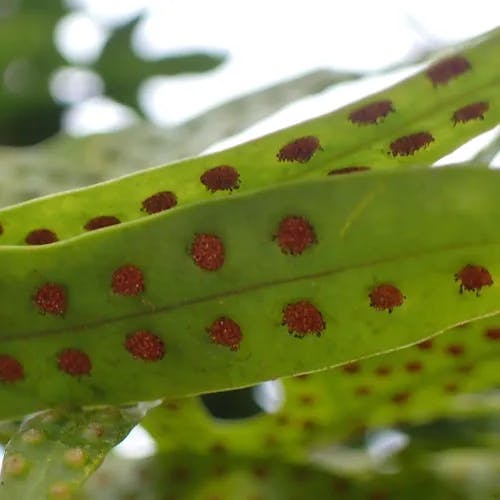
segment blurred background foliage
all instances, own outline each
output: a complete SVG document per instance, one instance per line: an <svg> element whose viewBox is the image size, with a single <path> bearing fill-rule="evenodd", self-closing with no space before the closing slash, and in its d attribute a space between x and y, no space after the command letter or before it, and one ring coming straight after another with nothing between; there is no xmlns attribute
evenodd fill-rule
<svg viewBox="0 0 500 500"><path fill-rule="evenodd" d="M59 19L69 11L60 0L2 0L0 4L0 74L4 76L0 91L0 144L17 146L34 144L48 138L60 130L64 104L55 100L51 94L49 83L56 71L69 63L56 48L54 41L54 31ZM132 108L137 112L142 113L137 97L139 86L145 79L154 75L173 75L208 71L218 66L224 59L224 54L202 53L192 53L175 57L164 57L154 60L145 60L135 53L131 45L131 36L140 16L111 31L99 57L96 61L80 68L95 72L102 80L105 94L115 100Z"/></svg>

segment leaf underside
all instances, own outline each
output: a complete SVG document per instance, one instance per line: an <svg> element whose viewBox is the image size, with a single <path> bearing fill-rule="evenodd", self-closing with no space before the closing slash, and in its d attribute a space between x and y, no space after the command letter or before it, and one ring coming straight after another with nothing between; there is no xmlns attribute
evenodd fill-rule
<svg viewBox="0 0 500 500"><path fill-rule="evenodd" d="M409 345L463 323L498 314L498 289L495 281L500 269L495 255L499 248L495 228L499 206L500 172L457 168L429 170L415 169L297 182L255 193L187 207L127 226L68 240L55 245L36 248L9 247L2 251L4 270L1 278L0 299L13 307L2 310L1 351L18 360L25 369L24 380L2 384L2 417L6 418L62 402L75 404L116 403L186 395L238 387L277 377L313 371ZM298 255L284 254L275 237L281 220L289 215L303 216L313 228L318 241ZM284 322L284 307L303 301L310 303L321 313L325 326L320 335L291 335ZM226 259L220 269L208 272L196 265L189 251L196 234L215 234L223 241ZM143 330L151 332L165 343L165 356L155 362L135 358L124 347L128 334ZM33 300L34 292L46 281L61 284L67 289L68 304L65 315L41 314ZM136 266L144 272L144 292L135 296L122 296L112 292L110 282L114 270L127 263ZM219 317L229 317L239 325L243 336L238 351L212 341L206 329ZM75 377L62 372L55 359L63 349L77 349L90 356L91 373ZM492 277L494 285L461 293L456 276L467 264L482 265ZM391 312L370 306L370 294L380 283L395 285L406 298Z"/></svg>

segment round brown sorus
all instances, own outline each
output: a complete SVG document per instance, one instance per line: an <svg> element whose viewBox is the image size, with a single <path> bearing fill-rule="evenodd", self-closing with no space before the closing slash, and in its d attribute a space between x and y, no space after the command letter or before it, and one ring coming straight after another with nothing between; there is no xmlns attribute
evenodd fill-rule
<svg viewBox="0 0 500 500"><path fill-rule="evenodd" d="M155 194L143 200L141 210L149 214L153 214L161 212L169 209L173 207L177 204L177 199L174 193L169 191L162 191Z"/></svg>
<svg viewBox="0 0 500 500"><path fill-rule="evenodd" d="M15 382L24 379L24 372L23 367L19 361L10 355L0 354L0 382Z"/></svg>
<svg viewBox="0 0 500 500"><path fill-rule="evenodd" d="M366 166L350 166L341 168L337 169L334 169L328 172L328 175L340 175L354 173L366 171L370 170L370 167Z"/></svg>
<svg viewBox="0 0 500 500"><path fill-rule="evenodd" d="M407 372L412 373L420 372L422 370L423 366L421 362L417 361L410 361L406 363L405 368Z"/></svg>
<svg viewBox="0 0 500 500"><path fill-rule="evenodd" d="M72 348L66 348L58 353L57 357L59 369L64 372L72 376L76 376L89 375L92 367L89 356L81 350Z"/></svg>
<svg viewBox="0 0 500 500"><path fill-rule="evenodd" d="M471 264L466 264L459 272L455 274L455 280L460 280L460 294L464 291L475 291L479 296L479 291L485 286L491 286L493 282L491 275L485 267Z"/></svg>
<svg viewBox="0 0 500 500"><path fill-rule="evenodd" d="M471 69L469 61L462 56L452 56L441 60L429 67L426 72L427 76L433 82L434 86L447 84L451 80Z"/></svg>
<svg viewBox="0 0 500 500"><path fill-rule="evenodd" d="M281 148L277 154L278 161L286 161L290 162L297 161L295 162L305 163L309 161L317 150L322 150L318 137L312 136L305 136L296 139L288 143Z"/></svg>
<svg viewBox="0 0 500 500"><path fill-rule="evenodd" d="M135 358L141 359L145 361L156 361L160 360L164 357L165 351L164 343L160 337L146 330L139 330L127 336L124 345L127 351Z"/></svg>
<svg viewBox="0 0 500 500"><path fill-rule="evenodd" d="M410 396L410 393L406 392L401 392L394 394L391 398L392 401L397 404L403 404L407 402Z"/></svg>
<svg viewBox="0 0 500 500"><path fill-rule="evenodd" d="M108 215L101 215L103 216L98 216L91 219L85 224L84 229L88 231L101 229L110 226L120 224L120 220L114 216Z"/></svg>
<svg viewBox="0 0 500 500"><path fill-rule="evenodd" d="M458 391L458 386L456 383L452 382L445 384L443 388L444 391L450 393L454 393Z"/></svg>
<svg viewBox="0 0 500 500"><path fill-rule="evenodd" d="M28 245L41 245L53 243L58 241L57 235L53 231L43 228L45 229L37 229L32 231L26 236L25 241Z"/></svg>
<svg viewBox="0 0 500 500"><path fill-rule="evenodd" d="M486 102L477 102L465 106L455 111L452 117L455 125L458 123L465 123L469 121L478 119L483 120L484 118L484 114L489 110L489 104Z"/></svg>
<svg viewBox="0 0 500 500"><path fill-rule="evenodd" d="M342 370L346 373L350 374L354 374L360 372L361 368L360 364L357 362L350 362L341 366Z"/></svg>
<svg viewBox="0 0 500 500"><path fill-rule="evenodd" d="M375 370L375 374L379 376L387 376L392 372L392 368L390 366L386 365L379 365Z"/></svg>
<svg viewBox="0 0 500 500"><path fill-rule="evenodd" d="M228 317L218 317L207 329L207 331L214 343L229 347L233 351L238 350L243 336L239 325L235 321Z"/></svg>
<svg viewBox="0 0 500 500"><path fill-rule="evenodd" d="M286 306L283 311L283 315L282 324L287 326L289 333L294 334L294 336L301 338L309 334L317 334L319 337L325 328L325 323L321 313L314 305L307 301L303 300L295 303L291 303Z"/></svg>
<svg viewBox="0 0 500 500"><path fill-rule="evenodd" d="M144 292L145 287L144 284L144 277L142 271L135 265L127 264L115 270L112 276L111 285L113 292L120 295L129 296L134 296Z"/></svg>
<svg viewBox="0 0 500 500"><path fill-rule="evenodd" d="M316 403L316 397L312 394L305 393L300 395L299 396L299 403L305 406L310 406Z"/></svg>
<svg viewBox="0 0 500 500"><path fill-rule="evenodd" d="M67 306L67 295L66 288L60 284L52 283L46 283L37 289L36 293L33 299L35 304L36 304L41 312L61 316L65 314Z"/></svg>
<svg viewBox="0 0 500 500"><path fill-rule="evenodd" d="M387 310L392 313L393 308L401 306L403 303L405 298L399 288L391 284L382 284L375 287L369 294L370 302L370 306L378 310Z"/></svg>
<svg viewBox="0 0 500 500"><path fill-rule="evenodd" d="M413 155L417 151L425 147L434 142L434 138L429 132L420 132L401 137L392 142L390 145L391 152L393 156L406 156Z"/></svg>
<svg viewBox="0 0 500 500"><path fill-rule="evenodd" d="M203 173L200 178L201 182L212 192L223 190L227 190L231 191L239 188L239 172L234 167L227 165L221 165L208 170Z"/></svg>
<svg viewBox="0 0 500 500"><path fill-rule="evenodd" d="M352 123L359 124L375 124L381 119L386 117L390 112L394 112L392 101L388 100L375 101L353 111L349 114L349 118Z"/></svg>
<svg viewBox="0 0 500 500"><path fill-rule="evenodd" d="M283 253L295 255L299 255L306 249L317 242L314 230L306 218L299 216L287 216L280 223L277 234L275 237Z"/></svg>
<svg viewBox="0 0 500 500"><path fill-rule="evenodd" d="M417 343L417 347L421 350L430 350L433 346L433 340L431 339L426 339Z"/></svg>
<svg viewBox="0 0 500 500"><path fill-rule="evenodd" d="M500 341L500 328L496 327L498 328L489 328L485 333L485 337L490 340L496 341Z"/></svg>
<svg viewBox="0 0 500 500"><path fill-rule="evenodd" d="M370 395L371 391L370 387L366 386L357 386L355 390L355 394L359 396L366 396Z"/></svg>
<svg viewBox="0 0 500 500"><path fill-rule="evenodd" d="M197 234L191 246L191 255L193 260L197 266L204 270L211 271L217 270L224 264L225 256L225 252L223 244L220 238L211 234Z"/></svg>
<svg viewBox="0 0 500 500"><path fill-rule="evenodd" d="M445 350L449 355L457 357L463 355L465 351L464 347L460 344L449 344L446 348Z"/></svg>

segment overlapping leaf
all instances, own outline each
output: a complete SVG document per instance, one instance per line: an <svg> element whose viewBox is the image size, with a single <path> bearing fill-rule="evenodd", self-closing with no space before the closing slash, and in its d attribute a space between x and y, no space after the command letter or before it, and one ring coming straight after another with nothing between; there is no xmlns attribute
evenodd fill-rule
<svg viewBox="0 0 500 500"><path fill-rule="evenodd" d="M332 170L361 166L376 169L388 169L413 164L425 165L435 161L476 135L495 126L500 118L500 72L490 59L500 46L500 31L496 31L454 57L459 59L447 59L436 68L422 72L393 87L333 113L300 124L226 151L183 161L164 167L144 171L112 182L15 207L1 212L4 231L0 241L6 245L22 245L28 232L38 227L49 227L62 239L82 234L87 218L106 215L116 217L123 223L143 217L141 202L159 191L168 191L175 195L178 206L229 196L227 189L214 192L213 186L208 186L199 180L206 171L219 166L232 166L239 179L230 183L233 196L303 177L324 177ZM279 154L286 145L304 137L314 137L314 141L291 148L295 155ZM305 148L307 154L302 157L296 153ZM297 159L301 161L279 161L278 155L284 160ZM125 204L123 194L127 192Z"/></svg>
<svg viewBox="0 0 500 500"><path fill-rule="evenodd" d="M17 499L46 498L52 500L69 500L79 487L100 464L108 451L123 439L130 430L144 414L141 410L133 408L120 410L116 408L105 408L97 410L61 409L43 412L31 417L24 422L17 433L12 437L6 449L0 481L0 497Z"/></svg>
<svg viewBox="0 0 500 500"><path fill-rule="evenodd" d="M496 219L500 216L497 195L500 189L500 172L459 168L373 173L298 182L209 203L189 206L134 223L37 248L5 247L1 250L3 267L0 298L13 306L1 313L0 351L21 366L11 372L5 369L2 387L2 416L7 417L64 402L77 404L112 403L180 396L243 386L276 377L313 371L409 345L470 320L498 314L498 276ZM310 224L315 240L299 255L288 254L280 232L281 222L289 216L300 216ZM493 285L464 290L464 279L456 279L468 264L484 270ZM378 302L378 287L387 283L396 288L403 300L391 313ZM217 335L211 326L221 318L230 318L241 331L236 345ZM135 270L131 278L124 276L125 287L132 286L132 293L113 282L115 274L131 265ZM133 346L147 338L143 352ZM206 255L203 237L210 241Z"/></svg>

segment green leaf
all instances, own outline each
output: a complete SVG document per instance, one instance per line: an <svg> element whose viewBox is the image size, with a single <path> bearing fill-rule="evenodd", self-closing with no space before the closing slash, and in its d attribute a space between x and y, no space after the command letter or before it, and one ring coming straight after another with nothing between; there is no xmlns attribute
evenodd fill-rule
<svg viewBox="0 0 500 500"><path fill-rule="evenodd" d="M215 142L238 132L301 97L320 92L329 86L360 76L319 70L230 101L174 128L164 128L141 122L119 132L74 138L61 135L39 145L26 148L0 148L0 165L3 183L10 188L0 191L0 205L4 206L60 191L105 181L156 164L186 156L196 155ZM76 163L70 158L79 158Z"/></svg>
<svg viewBox="0 0 500 500"><path fill-rule="evenodd" d="M0 480L0 497L22 500L46 498L52 500L69 500L77 489L100 464L107 452L124 438L144 414L143 410L135 409L102 408L104 409L84 411L64 409L52 410L40 413L26 420L7 445Z"/></svg>
<svg viewBox="0 0 500 500"><path fill-rule="evenodd" d="M14 8L11 14L5 19L0 20L0 73L3 77L3 83L0 87L0 144L25 145L40 141L58 131L62 107L55 104L49 92L48 82L51 74L63 61L53 42L53 32L56 22L65 13L61 2L39 2L26 0L19 9Z"/></svg>
<svg viewBox="0 0 500 500"><path fill-rule="evenodd" d="M132 471L130 465L121 461L103 470L104 486L97 475L88 485L88 498L93 500L131 498L154 500L166 498L180 498L188 500L214 498L223 498L227 500L251 499L272 500L301 500L308 498L368 499L373 500L392 498L419 499L423 497L438 500L443 498L454 500L465 498L453 484L445 482L423 469L408 469L397 475L367 475L360 479L354 479L311 465L306 466L274 459L265 460L258 458L220 453L206 455L181 452L167 455L162 454L155 458L139 462ZM120 479L119 470L124 465L134 479L123 478L120 485L115 479Z"/></svg>
<svg viewBox="0 0 500 500"><path fill-rule="evenodd" d="M235 421L229 423L211 418L201 401L194 399L168 401L151 411L142 423L155 439L160 449L166 451L180 449L204 454L216 445L222 446L230 453L240 453L255 456L291 456L308 464L311 448L342 441L370 430L394 426L412 426L445 418L477 418L482 415L498 415L498 409L481 408L478 404L464 407L462 401L478 392L493 388L500 381L496 368L500 351L500 343L494 332L500 332L500 321L494 317L455 328L410 347L346 364L334 369L282 380L284 404L278 412Z"/></svg>
<svg viewBox="0 0 500 500"><path fill-rule="evenodd" d="M500 172L467 168L446 169L412 169L307 180L202 204L195 204L132 223L42 247L3 247L0 251L3 268L0 299L11 307L2 311L0 341L4 365L0 415L5 418L59 403L88 404L112 404L163 397L174 397L244 386L279 376L309 372L406 346L462 323L498 314L498 263L494 257L498 244L495 227L500 210L497 200L500 184ZM291 215L305 218L315 235L301 225L298 233L281 233L280 226ZM284 252L289 241L309 244L299 256ZM386 300L379 286L388 284L394 287ZM226 249L223 264L219 243Z"/></svg>
<svg viewBox="0 0 500 500"><path fill-rule="evenodd" d="M38 226L51 229L62 239L82 234L85 219L109 214L124 222L141 219L141 202L159 191L173 192L181 206L231 195L230 187L240 186L233 196L304 177L324 178L329 172L350 167L370 167L375 170L400 169L404 166L430 164L455 149L466 141L498 124L500 117L500 75L496 66L490 63L491 54L500 49L500 29L454 57L471 66L444 83L434 83L436 68L418 74L391 88L332 113L225 151L148 170L101 185L18 206L0 214L5 231L1 238L2 244L21 245L27 234ZM211 192L200 180L204 174L219 166L232 166L234 176L239 175L238 181L230 180L226 188ZM477 103L485 103L489 108L464 123L464 107ZM447 58L438 75L444 78L455 64ZM373 113L387 115L372 123L357 123L360 118L373 117ZM278 161L291 159L290 152L306 151L302 161ZM364 107L379 102L375 109ZM471 116L470 109L465 116Z"/></svg>

